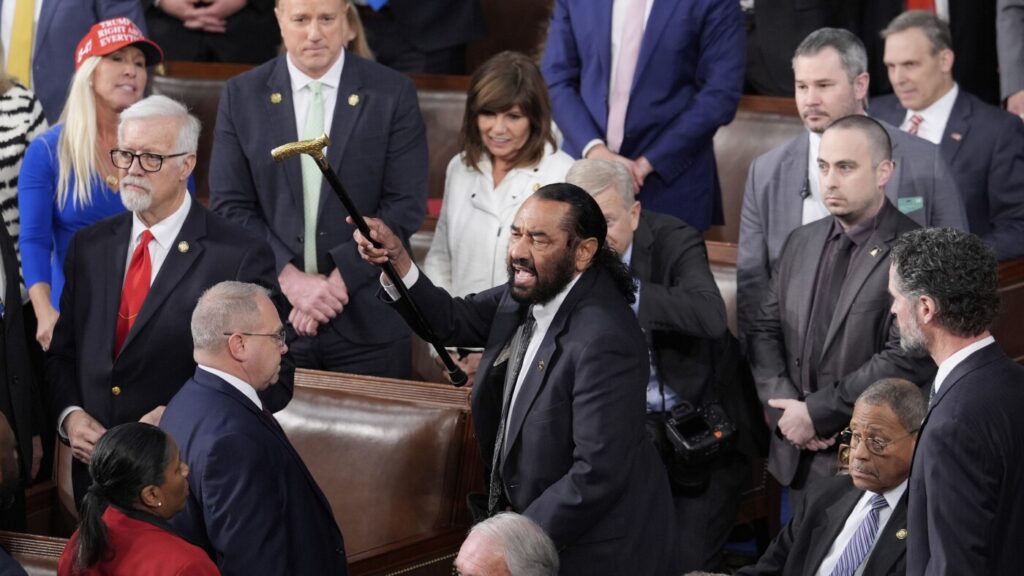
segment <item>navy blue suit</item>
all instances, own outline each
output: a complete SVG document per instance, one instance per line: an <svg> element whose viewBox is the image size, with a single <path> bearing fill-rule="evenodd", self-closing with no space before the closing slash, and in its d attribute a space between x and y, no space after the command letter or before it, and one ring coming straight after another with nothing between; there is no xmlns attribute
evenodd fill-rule
<svg viewBox="0 0 1024 576"><path fill-rule="evenodd" d="M182 461L189 465L189 495L185 509L171 519L172 526L181 534L207 551L224 575L348 574L343 539L327 500L281 428L238 390L218 377L199 368L167 406L160 424L175 440L179 447Z"/></svg>
<svg viewBox="0 0 1024 576"><path fill-rule="evenodd" d="M129 17L144 33L146 29L141 2L134 0L45 0L42 4L33 37L35 47L32 59L32 88L42 106L48 122L51 126L56 124L64 107L71 79L74 73L75 51L78 43L94 23L116 17ZM0 7L6 2L13 2L17 0L0 0Z"/></svg>
<svg viewBox="0 0 1024 576"><path fill-rule="evenodd" d="M605 271L592 268L584 272L561 305L531 362L522 366L527 372L509 418L501 473L512 508L538 523L559 548L562 574L619 575L630 573L655 576L675 573L675 530L667 475L645 431L645 393L650 364L643 335L632 311ZM464 298L453 298L421 275L410 291L441 341L448 345L484 347L473 391L472 408L475 433L484 463L490 468L500 416L505 373L504 364L493 365L525 315L526 306L512 299L507 284ZM402 299L395 305L406 314Z"/></svg>
<svg viewBox="0 0 1024 576"><path fill-rule="evenodd" d="M930 410L922 425L914 456L909 485L907 576L981 574L993 576L1019 574L1024 563L1024 453L1024 419L1020 416L1024 402L1024 368L1005 355L997 344L991 344L971 354L947 376L932 400Z"/></svg>
<svg viewBox="0 0 1024 576"><path fill-rule="evenodd" d="M939 146L943 157L955 178L964 202L970 231L979 236L994 248L1000 261L1024 257L1024 124L1012 114L983 102L960 87ZM871 100L869 114L896 126L902 125L907 112L894 94Z"/></svg>
<svg viewBox="0 0 1024 576"><path fill-rule="evenodd" d="M620 154L629 158L645 156L654 168L637 197L646 209L673 215L701 230L722 222L721 195L711 139L719 127L732 121L739 101L744 80L745 36L739 4L731 0L654 0L642 41L626 116ZM564 151L578 159L584 147L594 139L606 140L611 53L610 40L612 0L557 0L541 67L551 93L554 117L565 138Z"/></svg>

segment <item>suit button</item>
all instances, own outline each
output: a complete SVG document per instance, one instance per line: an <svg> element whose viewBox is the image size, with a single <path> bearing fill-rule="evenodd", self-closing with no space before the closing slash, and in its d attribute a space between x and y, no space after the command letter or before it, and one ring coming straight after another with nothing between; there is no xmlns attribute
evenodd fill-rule
<svg viewBox="0 0 1024 576"><path fill-rule="evenodd" d="M111 391L112 395L117 396L121 395L121 388L118 386L112 386Z"/></svg>
<svg viewBox="0 0 1024 576"><path fill-rule="evenodd" d="M305 243L304 242L304 236L301 235L297 237L298 242L301 244Z"/></svg>

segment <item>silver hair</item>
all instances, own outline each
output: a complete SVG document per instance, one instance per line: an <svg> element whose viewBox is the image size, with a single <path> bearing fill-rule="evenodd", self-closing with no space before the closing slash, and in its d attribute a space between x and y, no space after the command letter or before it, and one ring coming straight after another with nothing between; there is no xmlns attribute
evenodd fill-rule
<svg viewBox="0 0 1024 576"><path fill-rule="evenodd" d="M934 14L925 10L913 10L905 12L894 18L880 34L883 39L887 39L890 35L914 28L920 29L925 35L929 41L934 54L946 49L952 50L952 41L950 27Z"/></svg>
<svg viewBox="0 0 1024 576"><path fill-rule="evenodd" d="M557 576L559 569L559 559L557 550L549 536L535 523L526 517L515 513L502 512L476 525L470 530L470 534L477 534L485 537L502 546L509 572L517 576Z"/></svg>
<svg viewBox="0 0 1024 576"><path fill-rule="evenodd" d="M797 48L793 58L794 62L798 57L810 57L816 55L826 48L832 48L838 53L844 70L851 82L861 74L867 72L867 55L864 45L860 39L850 31L844 29L827 27L816 30L806 37Z"/></svg>
<svg viewBox="0 0 1024 576"><path fill-rule="evenodd" d="M269 290L256 284L233 281L223 281L205 291L198 301L191 318L191 327L194 349L209 352L218 350L225 343L224 332L255 329L260 320L260 314L257 303L259 294L270 298Z"/></svg>
<svg viewBox="0 0 1024 576"><path fill-rule="evenodd" d="M632 206L634 201L632 178L627 168L620 163L594 159L581 159L574 162L565 177L566 182L582 188L593 197L613 186L621 199L624 208L628 209Z"/></svg>
<svg viewBox="0 0 1024 576"><path fill-rule="evenodd" d="M179 102L163 95L153 95L139 101L121 112L118 130L118 139L120 144L124 127L128 121L152 118L179 118L179 129L176 153L183 152L195 153L197 151L199 138L201 131L201 123L196 117L189 113L187 108Z"/></svg>
<svg viewBox="0 0 1024 576"><path fill-rule="evenodd" d="M917 385L907 380L899 378L887 378L878 381L869 386L858 398L856 403L874 406L888 406L897 417L901 424L907 432L913 432L919 429L927 410L927 401L923 393Z"/></svg>

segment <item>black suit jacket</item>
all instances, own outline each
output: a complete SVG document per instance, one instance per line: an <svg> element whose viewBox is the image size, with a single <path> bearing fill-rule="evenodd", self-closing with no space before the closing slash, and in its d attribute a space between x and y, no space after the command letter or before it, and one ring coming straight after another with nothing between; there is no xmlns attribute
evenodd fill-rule
<svg viewBox="0 0 1024 576"><path fill-rule="evenodd" d="M210 174L211 208L267 240L274 252L277 273L289 262L303 269L303 185L300 160L296 157L277 164L269 154L270 149L298 140L290 79L285 55L228 81L221 97L213 147ZM404 242L419 229L426 212L427 174L427 150L424 124L418 107L415 87L408 77L346 52L326 157L361 214L382 219ZM354 227L345 222L347 212L325 178L321 191L317 225L317 257L319 273L326 275L338 267L348 288L349 304L330 324L343 337L369 346L408 337L409 331L402 319L376 298L379 269L361 260L352 237Z"/></svg>
<svg viewBox="0 0 1024 576"><path fill-rule="evenodd" d="M648 354L635 316L607 273L593 266L582 274L563 302L531 362L523 367L527 372L511 412L500 471L513 509L537 522L554 541L560 552L562 574L617 575L630 573L652 575L675 574L675 527L667 475L645 430L645 391L649 373ZM511 298L507 284L464 298L453 298L423 276L409 289L443 344L484 348L472 396L474 427L483 462L490 468L501 410L505 368L494 363L520 324L527 308Z"/></svg>
<svg viewBox="0 0 1024 576"><path fill-rule="evenodd" d="M1008 112L983 102L961 86L951 112L939 146L943 158L950 167L964 202L970 231L980 236L994 248L999 259L1006 260L1024 257L1024 123ZM896 126L903 124L906 112L894 94L872 100L869 114Z"/></svg>
<svg viewBox="0 0 1024 576"><path fill-rule="evenodd" d="M0 391L5 397L0 398L0 404L11 427L15 434L22 477L28 483L32 456L31 438L39 423L40 401L36 377L30 361L23 318L20 287L20 273L14 246L5 226L0 225L0 260L4 266L5 290L4 304L6 313L0 323Z"/></svg>
<svg viewBox="0 0 1024 576"><path fill-rule="evenodd" d="M848 475L827 479L811 489L801 513L795 516L775 538L756 565L744 567L737 572L737 576L814 576L825 558L864 491L857 489ZM874 547L864 566L863 576L890 576L904 573L906 566L907 532L906 528L908 493L905 492L890 516L884 528L876 537Z"/></svg>
<svg viewBox="0 0 1024 576"><path fill-rule="evenodd" d="M483 36L486 30L479 0L389 0L388 6L405 39L418 50L428 52L468 43Z"/></svg>
<svg viewBox="0 0 1024 576"><path fill-rule="evenodd" d="M197 368L194 375L169 402L160 424L179 444L181 460L189 465L189 495L185 509L171 519L172 526L183 535L206 550L224 575L346 575L347 571L343 540L329 503L281 428L238 390L215 375Z"/></svg>
<svg viewBox="0 0 1024 576"><path fill-rule="evenodd" d="M852 259L824 341L821 360L802 357L809 332L813 294L820 259L834 220L830 217L800 227L790 235L782 251L750 336L750 357L759 395L774 428L782 412L766 405L771 398L804 399L818 435L829 438L849 423L855 400L869 385L883 377L901 377L925 386L937 369L929 357L911 357L900 349L898 331L890 313L891 299L888 292L889 252L899 234L920 227L889 203L865 247ZM783 485L790 485L802 453L777 432L772 438L768 468ZM801 364L809 361L817 372L817 390L802 381ZM819 455L829 459L835 455L828 451Z"/></svg>
<svg viewBox="0 0 1024 576"><path fill-rule="evenodd" d="M973 353L954 368L944 381L932 401L930 410L923 423L915 452L909 488L910 500L908 559L908 576L977 574L994 575L1019 574L1024 563L1024 432L1021 410L1024 405L1024 368L1005 355L997 344L991 344Z"/></svg>
<svg viewBox="0 0 1024 576"><path fill-rule="evenodd" d="M195 370L190 323L195 303L206 289L224 280L253 282L278 291L272 256L266 244L240 227L221 218L194 201L188 215L152 286L119 355L114 359L114 338L133 219L131 211L106 219L79 231L72 239L65 262L66 285L61 297L61 310L47 359L47 377L52 393L52 415L54 419L68 406L79 406L106 427L136 420L158 406L166 404ZM272 388L266 400L273 411L283 408L291 397L292 371L287 365L282 370L283 385ZM88 480L86 468L75 460L75 494L82 494Z"/></svg>
<svg viewBox="0 0 1024 576"><path fill-rule="evenodd" d="M238 12L228 17L226 33L212 33L186 28L183 21L166 13L151 0L142 0L149 38L161 45L166 60L201 61L260 64L276 57L280 43L280 32L274 12L275 0L248 0Z"/></svg>

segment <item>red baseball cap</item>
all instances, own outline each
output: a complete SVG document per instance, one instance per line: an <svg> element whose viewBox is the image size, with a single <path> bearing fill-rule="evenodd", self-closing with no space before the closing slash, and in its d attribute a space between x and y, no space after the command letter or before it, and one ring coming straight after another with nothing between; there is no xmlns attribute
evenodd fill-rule
<svg viewBox="0 0 1024 576"><path fill-rule="evenodd" d="M90 30L81 40L78 45L75 56L75 65L76 71L86 59L92 56L104 56L117 51L126 46L133 45L143 52L147 66L153 66L163 61L163 53L160 47L154 42L145 37L141 30L131 19L124 17L119 17L95 23Z"/></svg>

